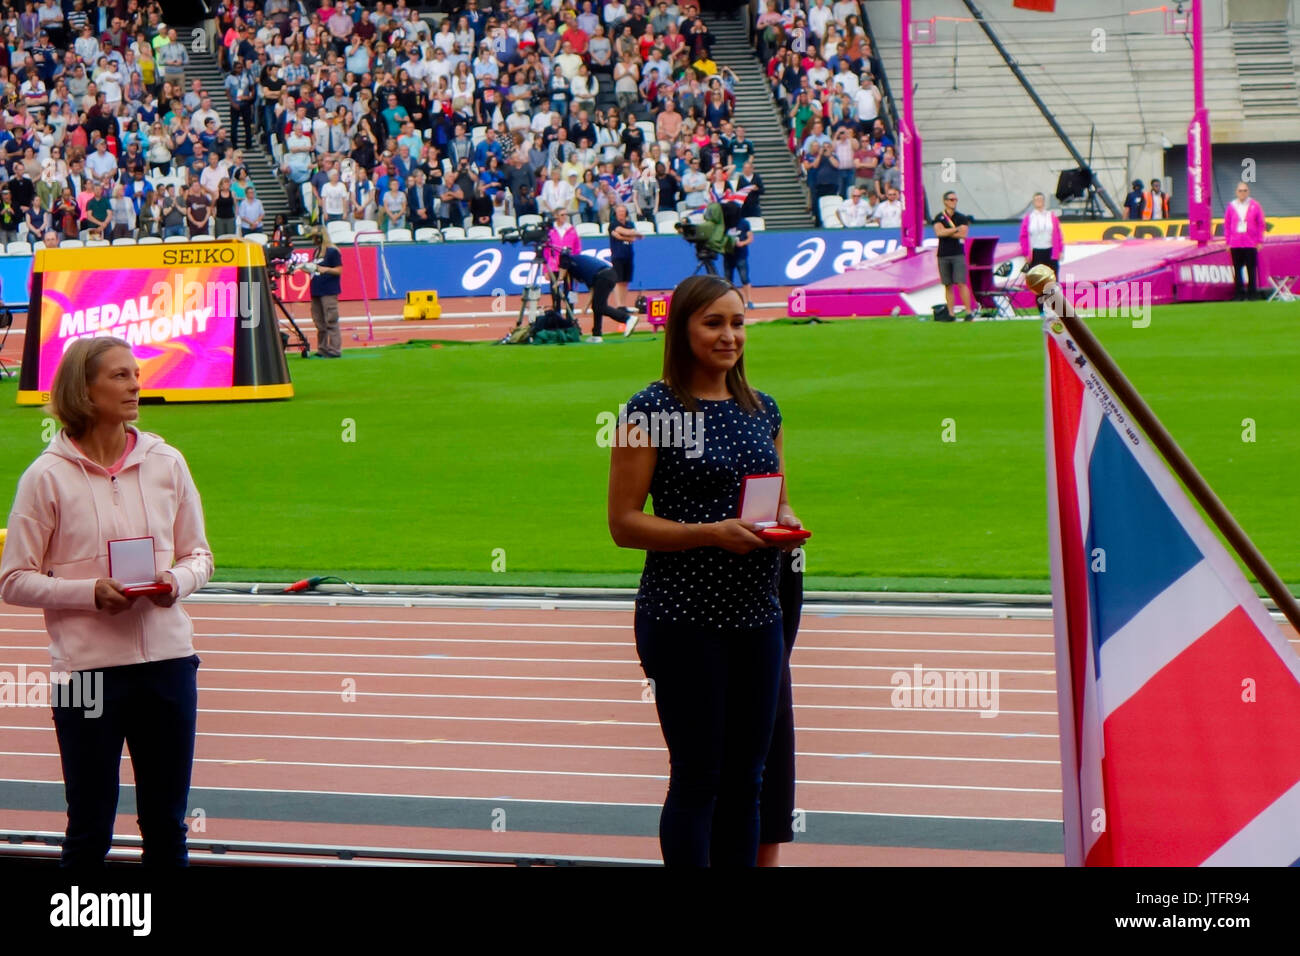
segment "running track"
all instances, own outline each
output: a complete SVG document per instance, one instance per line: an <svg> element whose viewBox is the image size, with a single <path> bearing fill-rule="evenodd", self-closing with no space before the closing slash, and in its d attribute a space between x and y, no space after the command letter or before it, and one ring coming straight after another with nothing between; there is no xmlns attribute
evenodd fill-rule
<svg viewBox="0 0 1300 956"><path fill-rule="evenodd" d="M204 811L195 838L657 859L656 821L666 784L667 756L632 644L631 611L377 606L370 604L221 604L189 603L201 656L199 728L191 805ZM805 829L783 855L789 865L1060 865L1060 795L1050 621L833 615L805 612L794 656L799 808L805 811ZM0 708L0 830L63 830L61 775L48 708ZM998 671L1001 713L989 718L974 710L908 710L892 707L890 675L924 668ZM0 604L0 671L49 668L40 614ZM115 832L135 834L134 813L122 812ZM130 781L129 757L124 757L123 782Z"/></svg>

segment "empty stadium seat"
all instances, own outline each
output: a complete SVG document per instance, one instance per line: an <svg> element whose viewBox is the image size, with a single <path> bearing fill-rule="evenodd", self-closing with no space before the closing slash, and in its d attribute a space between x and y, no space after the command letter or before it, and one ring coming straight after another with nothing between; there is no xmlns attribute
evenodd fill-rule
<svg viewBox="0 0 1300 956"><path fill-rule="evenodd" d="M209 234L201 234L203 233L190 237L190 241L215 241L214 237Z"/></svg>
<svg viewBox="0 0 1300 956"><path fill-rule="evenodd" d="M412 230L406 228L394 228L387 231L387 241L394 242L409 242L413 240Z"/></svg>
<svg viewBox="0 0 1300 956"><path fill-rule="evenodd" d="M345 228L330 231L329 235L332 241L336 244L349 244L355 242L355 235L351 228L347 228L344 223Z"/></svg>
<svg viewBox="0 0 1300 956"><path fill-rule="evenodd" d="M365 231L378 231L379 228L377 220L361 219L355 221L352 226L353 234Z"/></svg>
<svg viewBox="0 0 1300 956"><path fill-rule="evenodd" d="M489 226L476 225L469 227L466 231L466 237L469 239L489 239L493 237L493 229Z"/></svg>
<svg viewBox="0 0 1300 956"><path fill-rule="evenodd" d="M635 223L635 228L643 235L654 235L656 230L655 224L641 220L640 220Z"/></svg>
<svg viewBox="0 0 1300 956"><path fill-rule="evenodd" d="M536 214L526 214L518 217L518 226L536 225L540 224L542 220L541 216Z"/></svg>
<svg viewBox="0 0 1300 956"><path fill-rule="evenodd" d="M443 238L441 233L438 229L431 227L423 227L415 230L414 239L417 242L439 241Z"/></svg>
<svg viewBox="0 0 1300 956"><path fill-rule="evenodd" d="M764 231L766 228L764 217L746 217L752 231Z"/></svg>
<svg viewBox="0 0 1300 956"><path fill-rule="evenodd" d="M9 242L5 249L6 254L11 255L29 255L33 251L31 243L24 241Z"/></svg>
<svg viewBox="0 0 1300 956"><path fill-rule="evenodd" d="M355 244L382 244L385 240L385 234L381 232L366 232L353 235L352 240Z"/></svg>
<svg viewBox="0 0 1300 956"><path fill-rule="evenodd" d="M99 239L89 239L84 242L85 247L101 247L99 246L107 247L112 244L107 240Z"/></svg>
<svg viewBox="0 0 1300 956"><path fill-rule="evenodd" d="M82 248L84 245L83 241L76 239L63 239L60 243L60 248Z"/></svg>
<svg viewBox="0 0 1300 956"><path fill-rule="evenodd" d="M680 220L680 214L675 211L667 210L655 213L655 222L657 226L665 224L671 226Z"/></svg>
<svg viewBox="0 0 1300 956"><path fill-rule="evenodd" d="M442 234L445 240L450 241L462 240L466 238L466 232L463 228L457 227L448 227L442 230Z"/></svg>
<svg viewBox="0 0 1300 956"><path fill-rule="evenodd" d="M166 238L163 242L170 243L181 243L188 242L189 238L184 235L179 236L171 236Z"/></svg>
<svg viewBox="0 0 1300 956"><path fill-rule="evenodd" d="M663 235L672 235L676 234L675 221L669 221L665 220L658 223L656 227L656 233Z"/></svg>
<svg viewBox="0 0 1300 956"><path fill-rule="evenodd" d="M163 240L159 237L155 236L146 236L139 239L137 243L141 245L146 244L162 244Z"/></svg>
<svg viewBox="0 0 1300 956"><path fill-rule="evenodd" d="M333 221L326 224L327 233L333 238L336 234L343 233L350 233L354 230L346 221Z"/></svg>
<svg viewBox="0 0 1300 956"><path fill-rule="evenodd" d="M518 224L515 216L502 214L494 216L493 225L498 232L503 229L516 228Z"/></svg>
<svg viewBox="0 0 1300 956"><path fill-rule="evenodd" d="M835 212L844 201L842 197L835 195L820 197L818 201L821 221L824 228L844 228Z"/></svg>
<svg viewBox="0 0 1300 956"><path fill-rule="evenodd" d="M577 234L583 237L588 237L599 236L601 233L599 223L579 222L575 227Z"/></svg>
<svg viewBox="0 0 1300 956"><path fill-rule="evenodd" d="M264 233L258 232L244 234L243 238L247 241L253 242L259 245L266 246L269 237Z"/></svg>
<svg viewBox="0 0 1300 956"><path fill-rule="evenodd" d="M111 244L114 246L128 246L137 244L136 239L129 237L121 237L112 240Z"/></svg>

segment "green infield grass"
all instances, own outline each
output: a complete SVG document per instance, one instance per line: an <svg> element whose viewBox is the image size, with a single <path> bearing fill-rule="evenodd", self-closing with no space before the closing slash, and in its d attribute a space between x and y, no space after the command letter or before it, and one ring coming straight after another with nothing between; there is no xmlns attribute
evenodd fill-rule
<svg viewBox="0 0 1300 956"><path fill-rule="evenodd" d="M286 402L145 406L140 427L159 433L186 455L202 495L219 580L284 580L322 573L370 583L635 586L643 555L614 547L605 520L609 451L597 443L598 419L659 375L663 337L639 334L594 345L505 347L486 344L423 343L347 352L340 361L289 359L297 396ZM782 322L752 326L746 348L750 381L782 406L791 503L814 535L807 549L808 587L856 590L1048 591L1044 463L1043 339L1036 321L941 324L899 318L800 325ZM1249 303L1155 309L1146 329L1122 319L1096 319L1092 327L1284 580L1300 582L1300 373L1300 305ZM15 480L49 438L44 411L14 406L15 381L0 383L0 492L11 501Z"/></svg>

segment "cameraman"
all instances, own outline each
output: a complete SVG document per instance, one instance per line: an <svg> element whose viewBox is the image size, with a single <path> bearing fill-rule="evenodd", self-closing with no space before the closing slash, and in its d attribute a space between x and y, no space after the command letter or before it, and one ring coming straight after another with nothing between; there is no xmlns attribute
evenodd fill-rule
<svg viewBox="0 0 1300 956"><path fill-rule="evenodd" d="M303 266L304 270L311 274L310 287L312 319L317 331L317 356L324 358L341 358L341 335L339 325L338 297L341 291L342 259L341 254L323 227L315 227L311 233L315 249L314 259Z"/></svg>
<svg viewBox="0 0 1300 956"><path fill-rule="evenodd" d="M609 306L608 300L618 281L618 275L614 268L595 256L573 254L566 250L559 256L559 263L570 282L573 278L588 286L592 293L593 332L587 341L593 343L601 343L602 317L607 315L615 321L626 323L624 335L630 335L638 319L630 309Z"/></svg>

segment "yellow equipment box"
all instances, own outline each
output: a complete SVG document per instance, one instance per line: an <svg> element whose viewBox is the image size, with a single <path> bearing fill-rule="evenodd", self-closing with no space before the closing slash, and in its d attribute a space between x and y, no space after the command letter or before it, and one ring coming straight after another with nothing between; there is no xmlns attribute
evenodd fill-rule
<svg viewBox="0 0 1300 956"><path fill-rule="evenodd" d="M441 315L441 309L436 291L412 291L407 294L406 301L403 311L403 320L412 320L439 319Z"/></svg>

